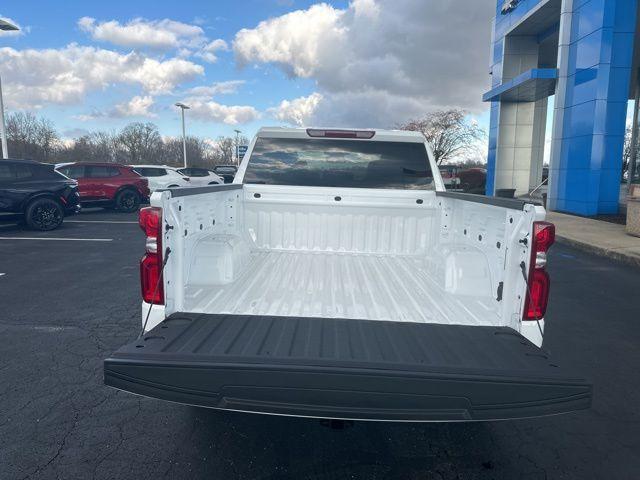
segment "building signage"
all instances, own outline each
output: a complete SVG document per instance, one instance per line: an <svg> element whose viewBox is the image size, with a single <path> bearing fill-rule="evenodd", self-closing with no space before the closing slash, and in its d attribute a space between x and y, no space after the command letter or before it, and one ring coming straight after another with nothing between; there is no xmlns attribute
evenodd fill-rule
<svg viewBox="0 0 640 480"><path fill-rule="evenodd" d="M501 12L504 16L512 11L517 7L521 0L505 0L502 7Z"/></svg>

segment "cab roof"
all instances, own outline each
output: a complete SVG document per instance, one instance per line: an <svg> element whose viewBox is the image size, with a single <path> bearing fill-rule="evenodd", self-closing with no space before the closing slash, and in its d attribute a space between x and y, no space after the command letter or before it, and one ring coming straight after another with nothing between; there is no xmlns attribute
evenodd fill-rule
<svg viewBox="0 0 640 480"><path fill-rule="evenodd" d="M303 128L274 127L261 127L256 136L266 138L294 138L339 139L354 139L362 141L388 141L414 143L424 143L426 140L423 134L419 132L399 130L392 130L369 128L360 129L344 128L315 127ZM355 134L354 137L348 137L349 134ZM326 135L322 134L326 131Z"/></svg>

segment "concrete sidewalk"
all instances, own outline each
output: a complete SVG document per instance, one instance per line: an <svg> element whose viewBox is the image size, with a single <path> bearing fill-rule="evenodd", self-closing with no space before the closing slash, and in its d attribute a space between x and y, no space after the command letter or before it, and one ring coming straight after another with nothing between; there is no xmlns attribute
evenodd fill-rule
<svg viewBox="0 0 640 480"><path fill-rule="evenodd" d="M640 238L627 235L625 231L625 226L556 212L547 212L547 220L555 224L557 241L603 256L615 259L640 268Z"/></svg>

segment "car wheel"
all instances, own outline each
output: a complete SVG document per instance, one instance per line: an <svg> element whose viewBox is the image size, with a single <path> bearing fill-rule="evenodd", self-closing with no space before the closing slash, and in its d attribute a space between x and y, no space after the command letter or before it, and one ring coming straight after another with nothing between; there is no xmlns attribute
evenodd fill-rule
<svg viewBox="0 0 640 480"><path fill-rule="evenodd" d="M115 203L117 210L127 213L133 212L138 210L141 200L139 195L135 191L128 189L122 191L117 195Z"/></svg>
<svg viewBox="0 0 640 480"><path fill-rule="evenodd" d="M25 221L29 228L41 231L49 231L57 228L63 223L64 215L64 211L61 205L53 199L47 198L40 198L29 203L25 211Z"/></svg>
<svg viewBox="0 0 640 480"><path fill-rule="evenodd" d="M218 185L221 183L217 182L211 182L207 185Z"/></svg>
<svg viewBox="0 0 640 480"><path fill-rule="evenodd" d="M171 189L174 188L179 188L179 186L174 184L173 185L169 185L167 188Z"/></svg>

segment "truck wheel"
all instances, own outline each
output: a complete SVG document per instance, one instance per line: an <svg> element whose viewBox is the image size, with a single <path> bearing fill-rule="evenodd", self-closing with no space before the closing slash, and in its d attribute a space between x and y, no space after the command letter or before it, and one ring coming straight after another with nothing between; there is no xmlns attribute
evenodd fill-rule
<svg viewBox="0 0 640 480"><path fill-rule="evenodd" d="M118 193L115 200L116 209L122 212L129 213L139 210L138 209L141 201L139 196L134 190L127 189Z"/></svg>
<svg viewBox="0 0 640 480"><path fill-rule="evenodd" d="M56 229L63 223L64 215L64 211L61 205L53 199L47 198L40 198L29 203L25 211L25 221L29 228L34 230L45 231Z"/></svg>

